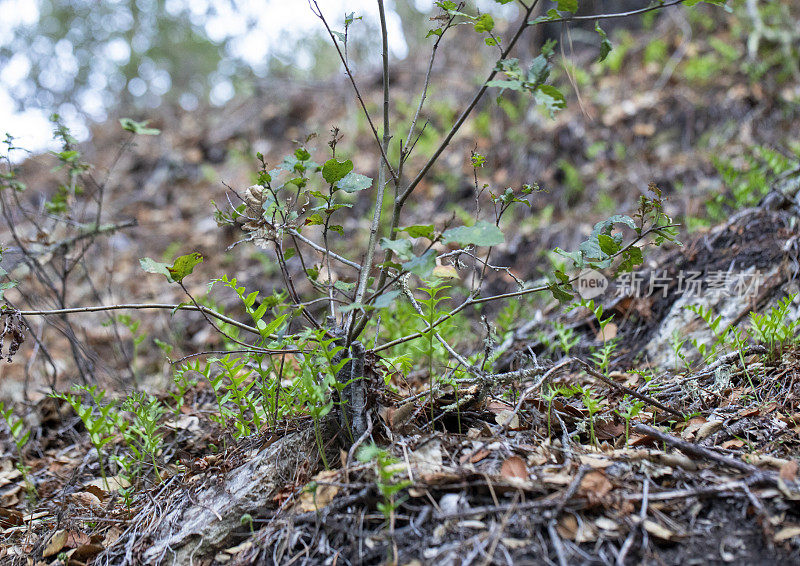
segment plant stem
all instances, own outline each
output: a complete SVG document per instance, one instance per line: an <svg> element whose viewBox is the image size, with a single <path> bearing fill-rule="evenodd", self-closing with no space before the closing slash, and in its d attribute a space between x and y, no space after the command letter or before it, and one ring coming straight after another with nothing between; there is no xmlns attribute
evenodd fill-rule
<svg viewBox="0 0 800 566"><path fill-rule="evenodd" d="M385 157L391 137L390 132L390 102L388 36L383 0L377 0L380 20L382 45L383 115L383 134L381 142L381 151L384 158L380 160L377 179L375 206L369 236L365 259L362 264L359 276L359 282L355 298L355 304L363 301L374 256L377 235L381 225L381 220L386 183L387 161ZM350 343L358 337L354 335L356 319L355 310L350 317L346 346L349 347Z"/></svg>

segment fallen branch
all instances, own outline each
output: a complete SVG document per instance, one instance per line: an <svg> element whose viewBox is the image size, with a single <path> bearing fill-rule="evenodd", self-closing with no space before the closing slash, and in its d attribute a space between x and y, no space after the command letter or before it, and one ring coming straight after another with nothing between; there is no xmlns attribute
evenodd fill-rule
<svg viewBox="0 0 800 566"><path fill-rule="evenodd" d="M638 424L633 427L634 431L657 439L689 455L702 458L748 474L758 483L763 482L778 485L778 475L762 470L756 466L719 453L717 451L688 442L649 426Z"/></svg>

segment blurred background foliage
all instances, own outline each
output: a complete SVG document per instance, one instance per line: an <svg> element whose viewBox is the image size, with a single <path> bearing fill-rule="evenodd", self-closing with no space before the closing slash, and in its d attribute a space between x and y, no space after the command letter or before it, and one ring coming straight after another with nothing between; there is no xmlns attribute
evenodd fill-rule
<svg viewBox="0 0 800 566"><path fill-rule="evenodd" d="M305 0L103 0L0 0L3 25L0 29L0 122L35 112L45 139L50 135L46 116L56 111L80 140L88 137L87 122L104 122L111 113L143 115L159 105L193 111L210 106L223 106L235 97L269 99L277 83L315 84L341 72L341 66L326 34ZM686 29L678 46L656 33L647 43L645 61L666 66L680 65L677 76L665 70L659 88L668 78L681 76L697 84L725 74L746 72L753 82L771 82L770 72L779 67L778 82L799 80L798 27L800 3L795 0L729 0L729 15L720 10L686 10L690 27L683 16L669 16ZM416 73L424 71L430 40L425 40L434 0L387 0L392 53L403 62L394 69ZM348 56L354 70L367 71L378 64L379 38L374 0L323 0L319 2L333 29L341 30L346 12L364 17L349 29ZM597 36L590 21L585 27L553 25L534 30L518 49L523 61L537 54L540 44L548 37L559 39L570 60L581 50L596 50ZM604 21L615 47L601 71L616 73L637 47L630 34L616 34L616 25L632 31L658 16L653 11L644 18ZM458 51L453 55L442 54L439 62L459 68L469 64L493 65L491 50ZM581 12L598 13L642 7L648 0L581 0ZM516 19L518 4L501 5L493 0L478 0L469 6L494 14L498 21ZM36 119L17 120L0 128L17 136L35 130ZM588 88L581 64L571 66L572 86ZM707 35L713 49L708 53L691 44ZM541 0L542 12L555 5L551 0ZM507 111L515 99L502 101ZM29 147L38 145L23 138L21 142ZM723 35L716 34L720 27L728 29Z"/></svg>
<svg viewBox="0 0 800 566"><path fill-rule="evenodd" d="M305 1L286 2L278 0L252 2L245 0L103 0L0 0L0 9L6 23L0 34L0 82L19 111L34 107L66 116L103 120L111 107L153 108L163 103L178 103L188 111L208 102L220 106L238 94L248 94L266 81L284 78L322 77L338 70L329 42ZM425 31L422 25L432 2L397 1L392 4L394 22L408 35L416 38ZM349 55L356 66L378 47L378 34L372 19L366 18L355 27L349 41ZM340 26L345 10L368 10L375 2L358 1L321 3L333 26ZM396 54L406 49L402 42L394 46Z"/></svg>

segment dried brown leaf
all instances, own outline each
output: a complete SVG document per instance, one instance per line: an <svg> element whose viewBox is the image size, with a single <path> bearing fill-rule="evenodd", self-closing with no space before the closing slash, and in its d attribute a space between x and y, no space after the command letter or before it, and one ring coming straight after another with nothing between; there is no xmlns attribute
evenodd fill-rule
<svg viewBox="0 0 800 566"><path fill-rule="evenodd" d="M509 479L515 478L524 480L528 480L528 470L525 461L520 457L515 455L506 459L501 466L501 474L504 478Z"/></svg>
<svg viewBox="0 0 800 566"><path fill-rule="evenodd" d="M64 529L60 529L54 533L49 539L43 551L42 556L47 557L52 556L60 552L64 547L68 538L68 532Z"/></svg>

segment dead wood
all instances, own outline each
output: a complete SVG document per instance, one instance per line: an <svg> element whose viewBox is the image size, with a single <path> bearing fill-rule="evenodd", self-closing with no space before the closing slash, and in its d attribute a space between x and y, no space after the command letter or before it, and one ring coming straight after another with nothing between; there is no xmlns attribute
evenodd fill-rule
<svg viewBox="0 0 800 566"><path fill-rule="evenodd" d="M173 495L171 508L136 545L134 554L141 555L141 564L190 564L192 556L202 556L223 543L232 533L241 528L241 518L245 513L254 516L263 515L265 509L272 505L274 496L292 480L303 462L315 462L319 459L312 428L305 430L291 433L253 455L242 465L230 471L217 481L211 482L198 490L184 485Z"/></svg>

